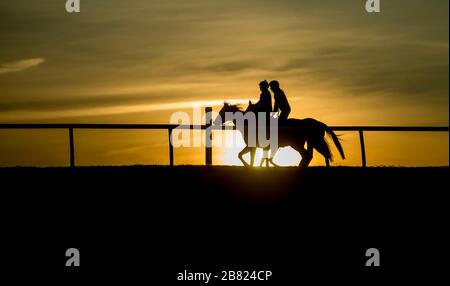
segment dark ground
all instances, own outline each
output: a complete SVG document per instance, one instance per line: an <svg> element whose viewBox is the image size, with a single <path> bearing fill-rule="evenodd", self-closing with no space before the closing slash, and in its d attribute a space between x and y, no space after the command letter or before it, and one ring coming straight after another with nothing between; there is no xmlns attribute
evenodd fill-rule
<svg viewBox="0 0 450 286"><path fill-rule="evenodd" d="M51 168L12 168L0 169L3 249L2 254L2 272L12 275L14 279L45 278L57 279L62 285L74 279L80 282L112 282L125 281L127 285L142 284L169 285L186 284L176 281L177 273L185 271L212 272L220 276L222 270L271 270L273 274L271 281L278 285L299 285L307 279L313 279L316 283L344 281L364 285L370 282L415 281L419 278L431 279L448 268L442 264L448 254L448 200L444 200L448 191L448 168L311 168L304 170L293 168L249 169L241 167L206 167L202 166L150 167ZM79 248L81 256L81 266L75 269L65 267L65 250L72 247ZM380 267L366 267L365 250L374 247L380 251ZM229 280L218 284L233 284ZM257 285L269 283L258 280Z"/></svg>

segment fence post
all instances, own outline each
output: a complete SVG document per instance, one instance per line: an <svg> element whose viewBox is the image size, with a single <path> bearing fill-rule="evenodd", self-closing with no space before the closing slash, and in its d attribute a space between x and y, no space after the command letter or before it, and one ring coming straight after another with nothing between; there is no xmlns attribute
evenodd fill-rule
<svg viewBox="0 0 450 286"><path fill-rule="evenodd" d="M212 107L205 107L205 127L206 125L205 134L205 164L208 166L212 165L212 130L207 129L212 125Z"/></svg>
<svg viewBox="0 0 450 286"><path fill-rule="evenodd" d="M366 156L365 149L364 136L362 128L361 130L360 128L359 133L361 149L362 163L362 167L365 168L366 166Z"/></svg>
<svg viewBox="0 0 450 286"><path fill-rule="evenodd" d="M173 166L174 164L173 146L172 141L172 128L168 128L169 142L169 162L170 166Z"/></svg>
<svg viewBox="0 0 450 286"><path fill-rule="evenodd" d="M74 147L74 141L73 128L69 128L69 140L70 158L70 166L71 168L75 167Z"/></svg>

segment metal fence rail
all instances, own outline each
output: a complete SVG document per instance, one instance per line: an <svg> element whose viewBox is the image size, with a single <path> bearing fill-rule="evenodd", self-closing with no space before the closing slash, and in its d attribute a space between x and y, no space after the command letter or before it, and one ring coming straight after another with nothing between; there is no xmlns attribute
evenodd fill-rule
<svg viewBox="0 0 450 286"><path fill-rule="evenodd" d="M205 125L187 125L165 124L0 124L0 129L64 129L68 130L69 139L70 159L70 167L75 167L75 156L74 133L74 129L113 129L134 130L138 129L143 130L168 130L169 148L169 165L174 166L174 158L172 140L172 132L175 128L180 129L205 130L211 126L212 122L211 114L212 108L207 106L204 111L207 116ZM351 131L358 132L360 141L362 164L362 168L367 166L364 138L364 132L433 132L449 132L450 128L447 126L436 127L436 126L429 127L419 126L329 126L333 131ZM212 165L212 147L208 147L205 143L205 165ZM235 127L225 126L213 127L214 130L235 130ZM205 135L211 138L212 134Z"/></svg>

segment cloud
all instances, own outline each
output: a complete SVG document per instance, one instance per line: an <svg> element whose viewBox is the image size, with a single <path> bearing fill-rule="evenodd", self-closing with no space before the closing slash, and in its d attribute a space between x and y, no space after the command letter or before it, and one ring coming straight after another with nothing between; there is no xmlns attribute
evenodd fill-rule
<svg viewBox="0 0 450 286"><path fill-rule="evenodd" d="M37 66L45 62L45 59L41 58L34 58L30 59L26 59L0 64L0 74L23 71L35 66Z"/></svg>
<svg viewBox="0 0 450 286"><path fill-rule="evenodd" d="M165 103L142 104L128 105L121 105L93 107L89 107L77 109L59 110L19 111L9 111L0 113L0 121L6 122L20 120L38 120L49 119L93 116L116 115L131 114L135 113L150 112L165 111L169 110L178 111L185 109L191 109L195 107L218 106L223 105L224 100L199 100L195 101L181 101ZM245 98L235 98L233 99L228 99L227 102L234 104L246 104L249 100Z"/></svg>
<svg viewBox="0 0 450 286"><path fill-rule="evenodd" d="M237 61L226 61L209 65L205 67L206 70L214 72L235 72L233 73L244 71L246 70L259 68L262 65L257 61L247 61L243 60Z"/></svg>
<svg viewBox="0 0 450 286"><path fill-rule="evenodd" d="M1 77L2 73L22 70L33 65L25 60L3 64L0 58L0 116L7 112L16 118L29 112L40 116L49 112L54 116L64 115L69 111L77 115L117 114L116 106L126 111L175 108L171 103L238 98L255 98L259 95L258 82L263 79L279 79L290 96L298 94L303 96L302 102L318 95L326 105L345 106L360 98L374 98L386 106L403 106L414 104L417 108L435 111L435 116L448 121L448 108L442 108L448 99L448 1L434 1L432 5L422 0L409 0L407 9L402 1L390 1L378 18L369 16L361 5L352 1L331 1L260 0L136 1L131 5L119 0L93 1L84 14L69 21L50 0L41 0L38 4L28 5L26 0L16 0L2 8L4 21L10 25L0 28L0 38L11 39L0 47L0 55L38 55L52 63L45 72L15 77ZM293 111L323 114L323 109L293 104ZM358 115L366 123L364 112L370 112L374 106L367 105L368 109Z"/></svg>

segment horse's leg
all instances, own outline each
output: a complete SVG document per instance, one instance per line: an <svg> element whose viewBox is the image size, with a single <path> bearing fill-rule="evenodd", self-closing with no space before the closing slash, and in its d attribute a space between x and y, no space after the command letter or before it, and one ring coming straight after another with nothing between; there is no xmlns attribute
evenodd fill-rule
<svg viewBox="0 0 450 286"><path fill-rule="evenodd" d="M265 162L265 167L269 167L269 158L263 158L260 163L260 167L263 167L264 165Z"/></svg>
<svg viewBox="0 0 450 286"><path fill-rule="evenodd" d="M273 157L272 157L268 159L268 164L269 162L272 166L277 167L281 167L281 166L277 164L273 161ZM269 164L266 166L269 167Z"/></svg>
<svg viewBox="0 0 450 286"><path fill-rule="evenodd" d="M254 164L255 156L257 148L255 147L250 147L250 166L253 166Z"/></svg>
<svg viewBox="0 0 450 286"><path fill-rule="evenodd" d="M308 167L313 158L313 148L308 146L307 150L306 151L306 156L305 167Z"/></svg>
<svg viewBox="0 0 450 286"><path fill-rule="evenodd" d="M304 156L302 156L302 159L299 165L301 167L308 167L313 157L313 149L308 149L304 151Z"/></svg>
<svg viewBox="0 0 450 286"><path fill-rule="evenodd" d="M260 167L262 167L266 161L266 166L268 163L268 150L265 148L263 148L262 157L260 163Z"/></svg>
<svg viewBox="0 0 450 286"><path fill-rule="evenodd" d="M314 148L324 157L326 166L329 167L330 167L331 154L329 147L327 143L323 137L320 137L317 141L315 140Z"/></svg>
<svg viewBox="0 0 450 286"><path fill-rule="evenodd" d="M303 145L302 148L299 148L299 152L301 153L302 159L299 165L299 167L308 167L313 157L313 146L309 146L312 145L308 143L307 149L303 148L305 147Z"/></svg>
<svg viewBox="0 0 450 286"><path fill-rule="evenodd" d="M261 162L260 167L262 167L265 161L265 167L269 167L270 166L270 162L271 164L278 166L272 162L272 154L276 152L271 152L271 150L270 146L263 148L263 154ZM269 154L270 151L270 156Z"/></svg>
<svg viewBox="0 0 450 286"><path fill-rule="evenodd" d="M309 151L304 147L306 140L303 139L296 141L295 145L290 146L301 154L301 160L299 164L299 167L307 167L310 161L309 157L312 157Z"/></svg>
<svg viewBox="0 0 450 286"><path fill-rule="evenodd" d="M268 157L267 166L268 167L269 167L269 163L274 166L276 167L280 167L279 165L273 162L273 158L274 158L278 150L278 148L272 148L271 146L266 148L270 148L270 156Z"/></svg>
<svg viewBox="0 0 450 286"><path fill-rule="evenodd" d="M243 150L239 152L238 157L244 165L245 166L249 166L249 164L243 159L243 155L248 154L246 153L250 152L250 147L246 146Z"/></svg>
<svg viewBox="0 0 450 286"><path fill-rule="evenodd" d="M298 166L301 167L303 167L305 163L305 158L307 157L306 153L307 155L307 151L306 149L302 147L303 148L297 148L299 149L295 148L297 150L298 150L301 156L301 160Z"/></svg>

